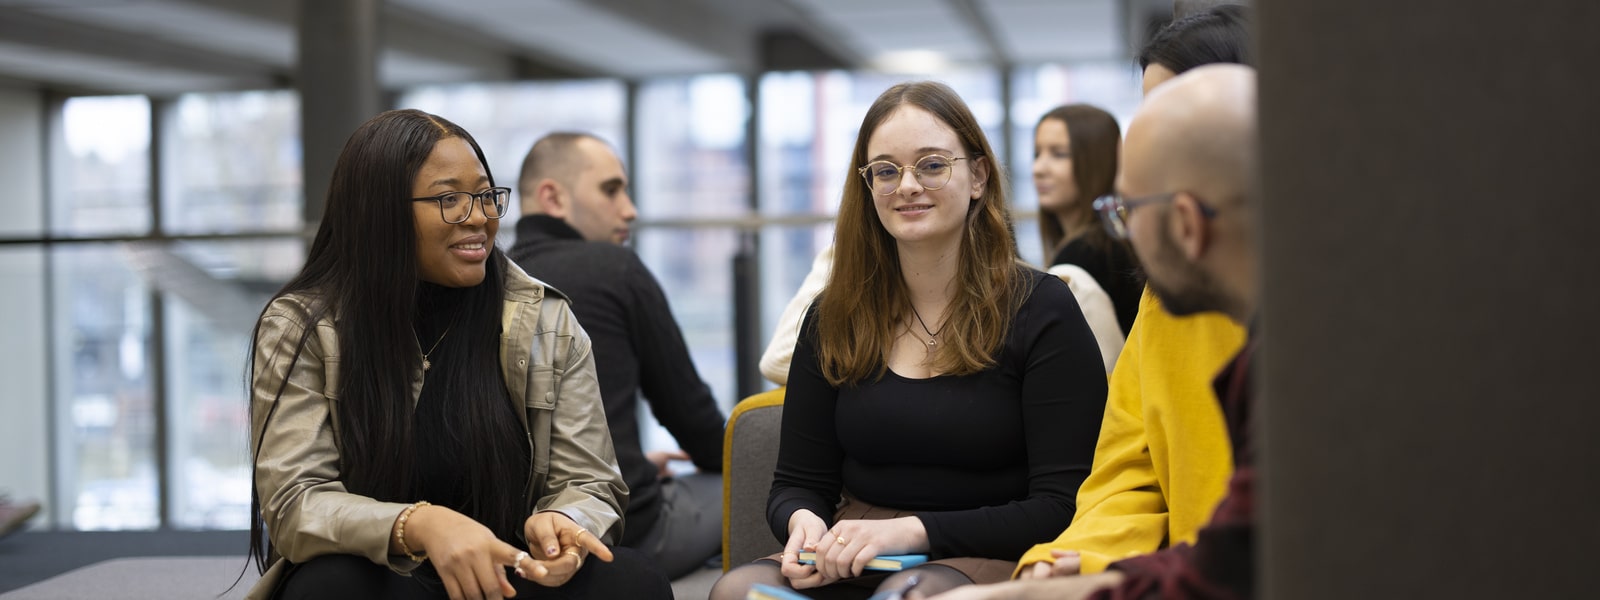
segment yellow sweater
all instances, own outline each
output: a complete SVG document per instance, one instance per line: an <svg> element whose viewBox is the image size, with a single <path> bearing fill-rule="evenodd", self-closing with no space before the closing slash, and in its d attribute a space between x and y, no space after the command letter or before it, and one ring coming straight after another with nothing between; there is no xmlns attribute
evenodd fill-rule
<svg viewBox="0 0 1600 600"><path fill-rule="evenodd" d="M1156 550L1178 542L1192 542L1224 494L1232 469L1231 450L1221 410L1211 386L1212 380L1245 343L1245 330L1217 312L1181 318L1166 313L1148 287L1142 297L1137 319L1111 375L1106 409L1092 468L1077 494L1077 510L1073 522L1055 541L1033 547L1019 561L1018 572L1036 562L1052 562L1051 549L1079 551L1084 574L1102 572L1111 562Z"/></svg>

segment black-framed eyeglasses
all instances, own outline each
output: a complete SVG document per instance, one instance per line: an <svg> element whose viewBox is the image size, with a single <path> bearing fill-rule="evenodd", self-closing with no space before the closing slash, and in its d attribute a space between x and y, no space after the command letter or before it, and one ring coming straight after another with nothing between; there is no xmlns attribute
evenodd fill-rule
<svg viewBox="0 0 1600 600"><path fill-rule="evenodd" d="M1162 194L1133 198L1124 198L1119 195L1105 195L1095 200L1092 205L1099 214L1106 229L1116 239L1126 240L1129 236L1128 218L1133 209L1146 205L1172 201L1179 192L1170 192ZM1218 212L1196 198L1196 203L1202 215L1208 218L1216 217Z"/></svg>
<svg viewBox="0 0 1600 600"><path fill-rule="evenodd" d="M905 170L912 170L919 185L928 190L938 190L945 186L950 180L954 163L968 157L951 157L935 154L926 156L918 160L915 165L900 165L887 161L875 161L857 169L875 195L888 195L894 193L900 185Z"/></svg>
<svg viewBox="0 0 1600 600"><path fill-rule="evenodd" d="M476 193L462 192L449 192L429 197L413 198L413 202L430 201L438 202L442 219L449 224L459 224L470 218L474 205L481 205L483 213L488 219L501 219L505 214L511 190L505 187L493 187Z"/></svg>

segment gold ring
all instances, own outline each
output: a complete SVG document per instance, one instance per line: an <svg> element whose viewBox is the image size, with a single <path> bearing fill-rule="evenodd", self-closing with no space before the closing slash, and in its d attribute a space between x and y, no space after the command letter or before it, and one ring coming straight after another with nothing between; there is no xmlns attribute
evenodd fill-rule
<svg viewBox="0 0 1600 600"><path fill-rule="evenodd" d="M580 561L583 559L579 552L575 549L569 548L563 554L572 556Z"/></svg>
<svg viewBox="0 0 1600 600"><path fill-rule="evenodd" d="M843 546L847 545L847 542L845 538L841 537L836 537L836 541L838 545Z"/></svg>

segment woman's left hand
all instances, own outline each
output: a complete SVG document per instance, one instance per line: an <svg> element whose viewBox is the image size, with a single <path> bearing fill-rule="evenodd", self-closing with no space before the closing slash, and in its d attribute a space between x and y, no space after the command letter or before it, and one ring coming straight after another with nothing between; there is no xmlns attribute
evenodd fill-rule
<svg viewBox="0 0 1600 600"><path fill-rule="evenodd" d="M515 567L519 576L547 587L558 587L566 583L582 566L585 559L591 554L608 563L614 558L609 548L594 535L559 511L543 511L530 516L525 522L525 538L529 545L529 557L521 559Z"/></svg>
<svg viewBox="0 0 1600 600"><path fill-rule="evenodd" d="M924 553L928 548L926 531L920 519L912 516L892 519L876 520L843 520L836 523L818 545L818 568L827 580L836 580L860 575L869 561L877 556L891 554Z"/></svg>

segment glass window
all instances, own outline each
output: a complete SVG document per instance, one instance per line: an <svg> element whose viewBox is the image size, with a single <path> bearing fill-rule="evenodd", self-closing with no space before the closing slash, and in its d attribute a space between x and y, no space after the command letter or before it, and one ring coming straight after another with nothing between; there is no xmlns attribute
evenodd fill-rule
<svg viewBox="0 0 1600 600"><path fill-rule="evenodd" d="M130 244L88 244L54 248L50 254L53 353L57 498L67 525L80 529L150 529L158 526L157 477L154 450L155 418L152 404L151 325L151 291L139 276L137 256Z"/></svg>
<svg viewBox="0 0 1600 600"><path fill-rule="evenodd" d="M180 97L172 107L165 154L162 207L164 228L171 233L218 233L248 231L295 231L303 224L299 100L294 91L273 91L218 94L191 94Z"/></svg>
<svg viewBox="0 0 1600 600"><path fill-rule="evenodd" d="M834 227L832 221L811 226L769 226L762 229L761 275L762 331L761 337L763 352L778 325L778 320L810 271L815 258L822 250L833 242Z"/></svg>
<svg viewBox="0 0 1600 600"><path fill-rule="evenodd" d="M1124 128L1142 98L1139 72L1130 62L1113 60L1065 64L1046 64L1016 68L1012 73L1012 140L1011 163L1013 204L1018 215L1017 230L1019 250L1024 260L1039 266L1044 259L1036 216L1038 205L1037 194L1032 184L1033 130L1041 116L1057 106L1075 103L1085 103L1097 106L1112 114Z"/></svg>
<svg viewBox="0 0 1600 600"><path fill-rule="evenodd" d="M21 498L48 500L50 466L44 457L49 456L48 409L55 404L48 400L49 386L42 374L48 372L46 327L47 317L45 253L41 245L0 246L0 280L7 288L0 298L0 336L7 348L5 360L0 360L0 381L5 381L4 418L0 418L0 456L7 457L0 461L0 491ZM46 501L44 507L49 513L35 520L36 525L55 521L54 503Z"/></svg>
<svg viewBox="0 0 1600 600"><path fill-rule="evenodd" d="M516 189L522 161L537 139L552 131L579 131L591 133L611 143L621 156L627 157L626 120L626 86L618 80L574 80L570 81L448 85L417 88L400 95L399 108L414 108L442 116L467 130L479 144L488 160L495 184ZM497 236L497 245L508 248L514 241L515 227L503 226ZM509 214L520 215L520 197L514 192Z"/></svg>
<svg viewBox="0 0 1600 600"><path fill-rule="evenodd" d="M242 397L251 332L262 306L301 266L305 246L297 237L278 240L195 242L141 248L141 262L160 266L149 279L164 299L169 456L173 495L170 499L170 523L179 528L248 528L251 476L248 448L248 401Z"/></svg>
<svg viewBox="0 0 1600 600"><path fill-rule="evenodd" d="M726 410L737 402L732 308L733 290L732 261L739 247L737 229L727 225L691 225L684 227L649 227L650 220L681 218L728 219L748 214L749 173L745 147L747 100L743 79L730 75L711 75L647 82L639 87L637 145L639 167L632 170L642 227L634 242L638 253L665 290L698 370Z"/></svg>
<svg viewBox="0 0 1600 600"><path fill-rule="evenodd" d="M63 142L57 148L50 206L51 231L58 235L78 236L136 234L148 232L151 224L149 199L151 120L150 103L144 96L107 96L103 97L77 97L66 100L63 108L60 133Z"/></svg>

